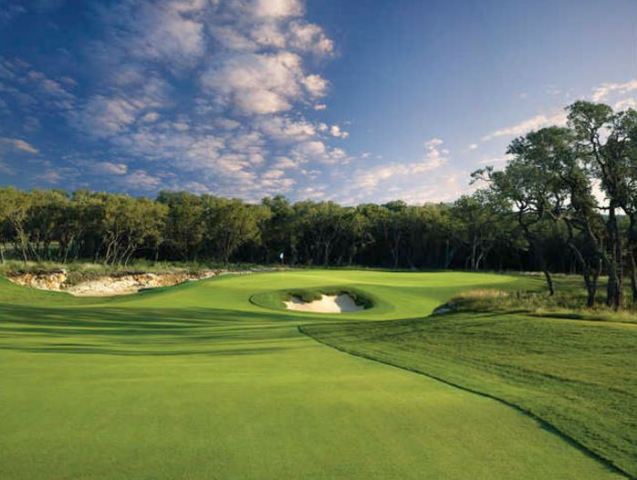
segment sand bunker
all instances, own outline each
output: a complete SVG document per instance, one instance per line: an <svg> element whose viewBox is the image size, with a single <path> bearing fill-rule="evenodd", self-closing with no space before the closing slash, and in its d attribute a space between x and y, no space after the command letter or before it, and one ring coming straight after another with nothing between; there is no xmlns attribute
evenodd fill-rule
<svg viewBox="0 0 637 480"><path fill-rule="evenodd" d="M251 271L244 271L208 270L192 273L183 271L150 273L138 272L120 273L101 276L92 280L88 280L72 285L67 284L68 275L64 269L52 272L18 273L8 276L9 280L17 284L43 290L62 291L69 293L75 296L111 296L132 294L144 289L173 286L188 281L193 281L205 279L215 276L245 274L251 273Z"/></svg>
<svg viewBox="0 0 637 480"><path fill-rule="evenodd" d="M284 301L286 308L290 310L319 313L337 313L358 311L364 309L364 307L356 304L352 297L346 294L338 295L322 295L321 299L310 302L304 302L300 297L291 297L289 301Z"/></svg>

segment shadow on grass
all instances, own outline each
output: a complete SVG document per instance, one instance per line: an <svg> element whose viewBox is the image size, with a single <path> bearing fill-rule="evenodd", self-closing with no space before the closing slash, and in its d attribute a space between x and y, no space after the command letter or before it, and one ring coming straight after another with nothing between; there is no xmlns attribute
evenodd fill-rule
<svg viewBox="0 0 637 480"><path fill-rule="evenodd" d="M273 318L272 313L251 312L222 309L165 308L157 309L100 307L96 308L47 308L18 305L0 304L0 350L51 353L88 353L114 355L234 355L263 354L297 347L294 343L285 341L299 336L296 330L298 318Z"/></svg>

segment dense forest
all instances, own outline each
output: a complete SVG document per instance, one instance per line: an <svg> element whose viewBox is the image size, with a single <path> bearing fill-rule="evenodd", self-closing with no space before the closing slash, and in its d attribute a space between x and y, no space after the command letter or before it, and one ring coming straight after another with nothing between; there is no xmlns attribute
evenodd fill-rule
<svg viewBox="0 0 637 480"><path fill-rule="evenodd" d="M449 268L503 270L538 270L544 272L549 292L553 292L552 272L581 273L587 289L589 307L595 303L600 275L608 275L606 304L617 309L623 304L624 278L631 278L632 297L637 300L637 112L631 109L617 112L607 105L578 101L567 108L568 126L542 128L510 142L507 165L501 171L490 167L472 173L477 190L450 204L408 205L401 201L345 207L330 201L301 201L292 203L282 196L263 199L258 205L239 200L180 192L162 192L154 199L85 191L37 190L26 192L9 187L0 189L0 257L3 262L9 254L24 260L65 262L88 259L112 265L127 266L132 259L239 262L334 266L358 265L416 269Z"/></svg>

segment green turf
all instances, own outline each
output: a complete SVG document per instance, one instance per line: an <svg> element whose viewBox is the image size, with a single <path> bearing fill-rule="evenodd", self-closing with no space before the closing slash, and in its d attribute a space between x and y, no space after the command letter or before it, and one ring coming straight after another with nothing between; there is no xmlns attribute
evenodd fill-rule
<svg viewBox="0 0 637 480"><path fill-rule="evenodd" d="M622 478L618 474L533 419L497 401L462 390L421 375L337 351L298 332L299 325L422 318L436 306L463 289L516 282L512 277L456 273L396 273L365 271L321 271L317 270L219 278L117 299L75 299L63 294L37 292L0 282L0 479L301 479L337 478L420 479L583 479ZM271 310L249 302L252 295L288 289L318 289L346 285L382 301L367 310L348 314L312 314Z"/></svg>
<svg viewBox="0 0 637 480"><path fill-rule="evenodd" d="M468 302L469 306L484 304L483 311L465 309L421 319L411 319L388 322L357 322L303 326L301 330L318 340L347 352L434 377L459 387L489 395L520 408L538 418L633 476L637 477L637 378L633 368L637 353L637 326L621 316L619 322L605 320L597 321L562 315L555 317L548 313L542 316L502 310L502 306L515 305L515 297Z"/></svg>

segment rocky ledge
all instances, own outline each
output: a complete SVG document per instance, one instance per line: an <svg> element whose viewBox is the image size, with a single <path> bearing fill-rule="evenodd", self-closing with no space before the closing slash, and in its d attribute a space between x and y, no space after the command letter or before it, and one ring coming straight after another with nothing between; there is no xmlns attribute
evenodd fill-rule
<svg viewBox="0 0 637 480"><path fill-rule="evenodd" d="M251 273L249 272L231 272L220 270L207 270L195 273L181 272L150 273L146 272L120 272L101 276L74 284L68 284L68 273L64 270L49 271L16 273L8 275L9 280L17 284L43 290L58 291L64 291L76 296L103 296L124 295L138 292L143 289L171 286L188 281L199 280L230 273Z"/></svg>

